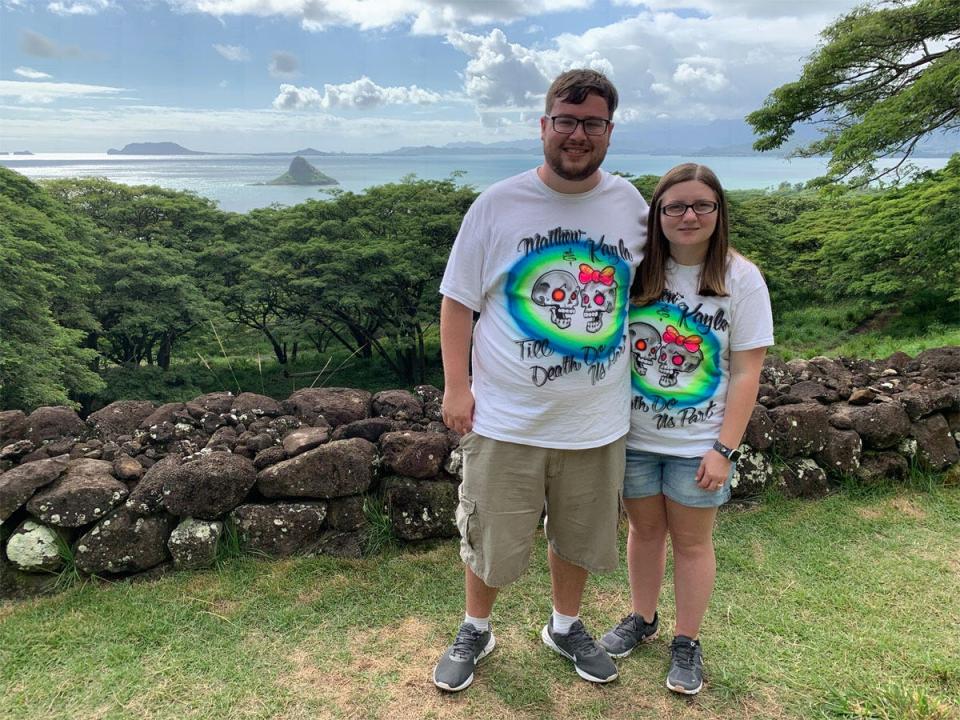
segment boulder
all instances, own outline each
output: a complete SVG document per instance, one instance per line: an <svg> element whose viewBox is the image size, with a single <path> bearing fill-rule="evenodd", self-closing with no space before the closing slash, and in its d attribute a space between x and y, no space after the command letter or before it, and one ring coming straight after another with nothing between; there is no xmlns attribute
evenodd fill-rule
<svg viewBox="0 0 960 720"><path fill-rule="evenodd" d="M774 468L770 459L765 453L757 451L746 445L740 445L742 455L736 466L734 474L731 480L731 497L736 498L741 498L759 494L763 489L777 482Z"/></svg>
<svg viewBox="0 0 960 720"><path fill-rule="evenodd" d="M814 461L808 458L786 460L780 471L780 479L779 483L787 497L818 498L826 495L829 491L826 474Z"/></svg>
<svg viewBox="0 0 960 720"><path fill-rule="evenodd" d="M287 457L292 458L307 451L315 448L329 441L330 437L330 430L326 427L301 427L290 432L284 437L282 445Z"/></svg>
<svg viewBox="0 0 960 720"><path fill-rule="evenodd" d="M917 443L917 453L921 464L925 467L937 472L941 472L960 461L957 444L950 432L946 419L941 414L934 414L919 420L912 425L912 433Z"/></svg>
<svg viewBox="0 0 960 720"><path fill-rule="evenodd" d="M832 407L833 412L849 421L850 427L860 435L865 448L876 449L884 449L896 446L910 431L910 420L903 408L895 403L880 403L863 406L853 406L846 404L838 404Z"/></svg>
<svg viewBox="0 0 960 720"><path fill-rule="evenodd" d="M948 346L944 347L930 349L923 351L917 355L916 359L922 365L933 369L940 373L955 373L960 372L960 346Z"/></svg>
<svg viewBox="0 0 960 720"><path fill-rule="evenodd" d="M68 535L61 529L48 526L27 518L14 530L6 544L6 555L12 565L25 572L57 572L65 564L60 551L61 544L66 545L68 541Z"/></svg>
<svg viewBox="0 0 960 720"><path fill-rule="evenodd" d="M244 392L236 397L230 411L242 422L247 422L263 416L276 417L284 414L282 407L277 401L267 396Z"/></svg>
<svg viewBox="0 0 960 720"><path fill-rule="evenodd" d="M215 430L204 447L204 449L212 451L232 451L237 443L237 434L234 428L229 426L221 426Z"/></svg>
<svg viewBox="0 0 960 720"><path fill-rule="evenodd" d="M317 548L317 552L335 557L347 559L359 559L363 557L367 539L366 533L360 532L347 532L336 530L326 530L321 536Z"/></svg>
<svg viewBox="0 0 960 720"><path fill-rule="evenodd" d="M143 477L145 470L139 462L124 453L120 453L113 459L112 466L113 475L121 481L130 482L134 482L138 481Z"/></svg>
<svg viewBox="0 0 960 720"><path fill-rule="evenodd" d="M342 425L335 429L332 436L333 440L361 438L377 444L383 434L397 429L398 423L388 418L379 417L375 418L366 418Z"/></svg>
<svg viewBox="0 0 960 720"><path fill-rule="evenodd" d="M859 406L866 405L873 401L877 396L876 392L869 388L858 388L852 391L847 401L850 405Z"/></svg>
<svg viewBox="0 0 960 720"><path fill-rule="evenodd" d="M439 474L450 452L449 442L445 434L426 432L416 432L407 431L387 433L381 437L380 443L384 464L397 474L409 477L422 479L435 477Z"/></svg>
<svg viewBox="0 0 960 720"><path fill-rule="evenodd" d="M217 544L223 531L223 523L219 521L198 520L191 518L185 518L173 529L167 542L167 547L173 559L174 568L183 569L199 569L211 567L216 559Z"/></svg>
<svg viewBox="0 0 960 720"><path fill-rule="evenodd" d="M773 443L773 423L767 410L761 405L755 405L753 409L744 434L742 442L748 445L755 450L764 450L770 447Z"/></svg>
<svg viewBox="0 0 960 720"><path fill-rule="evenodd" d="M908 390L900 394L897 398L904 407L910 419L914 421L936 412L953 409L960 401L960 388L953 386L945 386L937 388L927 387L915 390Z"/></svg>
<svg viewBox="0 0 960 720"><path fill-rule="evenodd" d="M169 560L167 541L174 523L173 519L164 515L141 517L124 508L120 508L101 521L76 542L74 550L76 566L80 571L88 574L141 572Z"/></svg>
<svg viewBox="0 0 960 720"><path fill-rule="evenodd" d="M114 437L120 435L132 435L142 422L154 412L155 408L154 404L148 401L128 400L121 400L110 404L88 416L87 423L94 427L103 437Z"/></svg>
<svg viewBox="0 0 960 720"><path fill-rule="evenodd" d="M270 466L281 462L287 459L287 455L282 446L273 446L260 451L256 454L253 461L255 468L258 472Z"/></svg>
<svg viewBox="0 0 960 720"><path fill-rule="evenodd" d="M431 385L419 385L414 388L414 393L420 400L423 406L423 415L425 420L432 421L442 421L442 409L443 391Z"/></svg>
<svg viewBox="0 0 960 720"><path fill-rule="evenodd" d="M140 422L139 429L147 432L150 436L155 438L154 436L159 428L164 425L168 425L171 427L182 421L192 422L192 419L188 412L184 403L178 402L164 404L157 408Z"/></svg>
<svg viewBox="0 0 960 720"><path fill-rule="evenodd" d="M68 455L61 455L56 457L24 463L0 475L0 522L4 521L27 502L37 490L44 487L57 480L68 467L70 460Z"/></svg>
<svg viewBox="0 0 960 720"><path fill-rule="evenodd" d="M82 459L71 461L63 475L48 487L34 495L27 504L28 511L35 517L46 523L60 527L78 527L89 524L104 517L114 508L123 503L129 493L127 486L112 475L113 467L111 463L100 460Z"/></svg>
<svg viewBox="0 0 960 720"><path fill-rule="evenodd" d="M909 473L909 463L901 454L894 452L865 452L861 458L861 463L855 474L860 481L867 485L881 484L888 481L902 481L906 479Z"/></svg>
<svg viewBox="0 0 960 720"><path fill-rule="evenodd" d="M369 489L373 476L373 464L376 457L376 447L366 440L355 438L348 440L333 441L262 470L257 477L257 489L266 497L305 497L326 499L362 493Z"/></svg>
<svg viewBox="0 0 960 720"><path fill-rule="evenodd" d="M458 533L455 518L455 513L458 502L457 485L443 481L417 480L400 477L388 477L384 483L384 501L395 536L403 540L418 540L437 537L455 537Z"/></svg>
<svg viewBox="0 0 960 720"><path fill-rule="evenodd" d="M365 511L365 498L361 494L329 500L327 507L327 524L330 528L341 531L355 531L365 528L369 525Z"/></svg>
<svg viewBox="0 0 960 720"><path fill-rule="evenodd" d="M372 398L372 414L379 417L387 417L402 421L421 420L423 416L423 402L411 392L404 390L386 390L377 393Z"/></svg>
<svg viewBox="0 0 960 720"><path fill-rule="evenodd" d="M318 417L322 417L333 427L363 419L370 416L372 395L368 391L346 388L306 388L294 392L284 404L287 412L312 425L316 426Z"/></svg>
<svg viewBox="0 0 960 720"><path fill-rule="evenodd" d="M229 413L234 404L235 396L230 391L217 392L209 393L196 397L186 405L191 408L195 407L203 413L211 413L217 415Z"/></svg>
<svg viewBox="0 0 960 720"><path fill-rule="evenodd" d="M319 544L326 514L326 504L312 502L308 503L278 503L269 505L247 504L238 507L229 515L237 528L241 542L248 551L276 557L310 553L315 551Z"/></svg>
<svg viewBox="0 0 960 720"><path fill-rule="evenodd" d="M824 448L826 443L829 424L827 412L822 405L811 403L804 403L780 406L769 411L773 426L774 448L779 456L785 458L800 456L808 457Z"/></svg>
<svg viewBox="0 0 960 720"><path fill-rule="evenodd" d="M804 402L819 402L825 404L836 402L839 398L839 394L836 389L829 388L824 382L816 380L803 380L792 385L790 389L790 395L798 398Z"/></svg>
<svg viewBox="0 0 960 720"><path fill-rule="evenodd" d="M829 474L835 476L852 475L859 466L862 444L860 436L852 430L840 430L828 426L827 433L827 442L823 449L813 455L813 459Z"/></svg>
<svg viewBox="0 0 960 720"><path fill-rule="evenodd" d="M146 516L159 512L163 506L163 488L168 479L174 475L181 462L181 458L176 455L168 455L148 468L141 479L129 494L126 503L126 507L135 514Z"/></svg>
<svg viewBox="0 0 960 720"><path fill-rule="evenodd" d="M190 517L213 520L220 517L239 505L246 497L256 481L256 471L251 460L227 452L213 452L184 463L166 476L163 485L163 505L171 514L181 517Z"/></svg>
<svg viewBox="0 0 960 720"><path fill-rule="evenodd" d="M11 441L24 440L26 432L26 414L21 410L0 410L0 448Z"/></svg>
<svg viewBox="0 0 960 720"><path fill-rule="evenodd" d="M36 408L25 420L26 428L26 438L38 445L46 441L62 438L78 438L85 437L91 430L71 407L60 406Z"/></svg>
<svg viewBox="0 0 960 720"><path fill-rule="evenodd" d="M27 455L35 450L36 448L33 442L29 440L20 440L18 441L13 441L4 446L0 451L0 462L4 461L15 462L19 461Z"/></svg>

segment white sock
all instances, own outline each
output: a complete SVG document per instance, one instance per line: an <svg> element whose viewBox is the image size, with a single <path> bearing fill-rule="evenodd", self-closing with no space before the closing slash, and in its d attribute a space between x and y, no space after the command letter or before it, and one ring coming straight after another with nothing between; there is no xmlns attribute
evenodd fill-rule
<svg viewBox="0 0 960 720"><path fill-rule="evenodd" d="M490 622L490 616L483 618L479 618L473 617L466 613L464 617L464 622L473 625L478 630L482 632L489 630Z"/></svg>
<svg viewBox="0 0 960 720"><path fill-rule="evenodd" d="M556 634L568 634L572 625L579 620L579 616L569 616L559 613L554 607L552 615L552 622L553 632Z"/></svg>

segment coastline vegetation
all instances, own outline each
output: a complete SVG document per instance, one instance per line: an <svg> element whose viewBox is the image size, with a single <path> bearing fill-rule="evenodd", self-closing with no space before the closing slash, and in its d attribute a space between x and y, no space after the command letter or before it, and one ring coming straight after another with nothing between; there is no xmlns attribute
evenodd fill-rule
<svg viewBox="0 0 960 720"><path fill-rule="evenodd" d="M441 382L438 334L439 280L460 221L477 193L453 177L440 181L409 178L357 194L334 190L329 199L238 214L223 212L210 201L188 193L147 186L130 187L99 179L67 179L38 184L0 167L0 309L5 321L0 343L0 407L30 409L43 404L68 404L90 410L117 399L179 400L212 390L252 391L283 398L299 387L336 384L375 389ZM761 268L771 289L778 345L772 351L785 359L818 355L880 357L960 342L960 245L960 211L953 200L960 194L960 154L941 170L922 174L906 185L839 191L785 185L775 190L730 192L732 244ZM641 176L631 180L649 197L657 177Z"/></svg>

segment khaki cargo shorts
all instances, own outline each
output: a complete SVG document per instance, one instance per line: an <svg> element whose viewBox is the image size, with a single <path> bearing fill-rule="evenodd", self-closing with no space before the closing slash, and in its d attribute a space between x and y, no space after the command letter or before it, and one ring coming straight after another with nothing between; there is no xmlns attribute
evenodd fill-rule
<svg viewBox="0 0 960 720"><path fill-rule="evenodd" d="M542 448L495 440L470 432L462 438L463 475L456 518L461 537L460 556L483 582L492 587L504 586L518 579L526 569L540 518L546 506L545 535L557 556L591 572L604 572L616 569L618 562L617 529L625 462L625 437L599 448L570 450Z"/></svg>

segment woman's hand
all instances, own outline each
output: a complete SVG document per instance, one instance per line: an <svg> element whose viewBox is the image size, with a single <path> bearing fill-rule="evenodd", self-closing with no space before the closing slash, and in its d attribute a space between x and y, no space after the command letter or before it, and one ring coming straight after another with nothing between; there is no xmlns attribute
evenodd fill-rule
<svg viewBox="0 0 960 720"><path fill-rule="evenodd" d="M698 486L706 490L715 491L721 490L729 475L732 462L716 451L711 449L706 453L702 459L696 475L696 481Z"/></svg>

